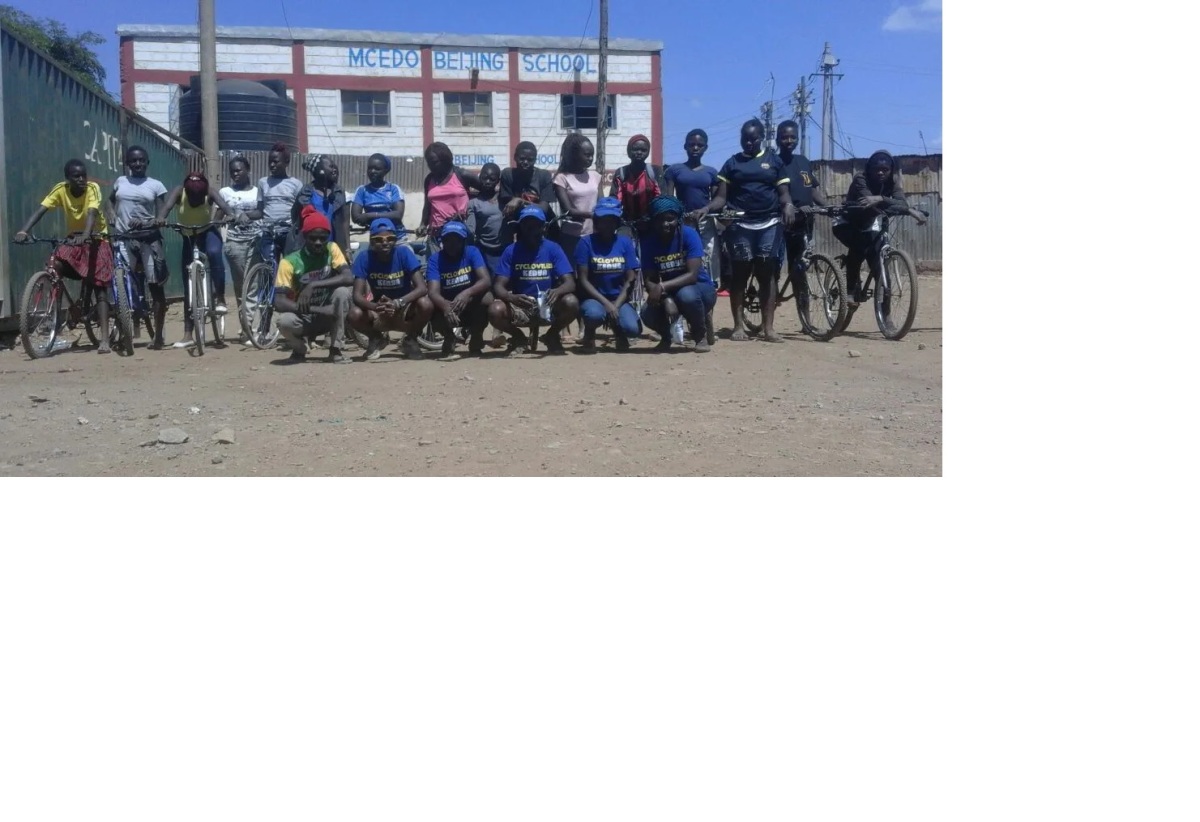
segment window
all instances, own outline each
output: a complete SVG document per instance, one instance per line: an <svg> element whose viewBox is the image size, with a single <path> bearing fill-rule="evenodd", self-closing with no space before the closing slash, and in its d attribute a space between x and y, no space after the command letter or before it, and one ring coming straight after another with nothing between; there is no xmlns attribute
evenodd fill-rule
<svg viewBox="0 0 1200 822"><path fill-rule="evenodd" d="M445 113L444 120L445 128L451 129L456 128L493 127L491 93L481 93L463 92L461 93L444 93L444 103Z"/></svg>
<svg viewBox="0 0 1200 822"><path fill-rule="evenodd" d="M341 91L342 127L390 127L390 94L386 91L375 92L367 91Z"/></svg>
<svg viewBox="0 0 1200 822"><path fill-rule="evenodd" d="M594 95L568 95L561 95L562 129L576 130L593 129L598 128L598 97ZM607 107L607 128L615 128L615 96L608 94Z"/></svg>

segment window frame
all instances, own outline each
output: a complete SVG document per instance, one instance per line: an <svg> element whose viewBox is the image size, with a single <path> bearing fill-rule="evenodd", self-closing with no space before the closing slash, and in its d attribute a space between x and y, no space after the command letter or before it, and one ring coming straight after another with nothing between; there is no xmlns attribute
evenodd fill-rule
<svg viewBox="0 0 1200 822"><path fill-rule="evenodd" d="M375 131L392 129L392 107L391 90L382 91L351 89L339 90L339 102L341 113L340 128L344 130L368 130ZM353 113L347 112L347 95L351 96L355 107ZM373 110L366 115L362 109L362 104L369 101ZM364 116L372 118L372 122L368 124L361 122ZM386 118L386 122L382 124L375 122L380 117ZM384 106L381 114L378 110L377 105L382 102ZM355 122L348 122L347 117L353 117Z"/></svg>
<svg viewBox="0 0 1200 822"><path fill-rule="evenodd" d="M468 132L491 131L495 129L495 110L493 92L465 91L443 91L442 96L443 109L442 116L442 130L450 132ZM464 124L463 98L470 98L472 125ZM476 119L480 117L479 110L483 101L487 110L488 123L484 125L479 125ZM451 113L452 104L459 110L453 115L459 119L457 124L451 124ZM452 102L451 97L456 98Z"/></svg>
<svg viewBox="0 0 1200 822"><path fill-rule="evenodd" d="M574 94L560 94L560 128L565 131L580 131L595 130L598 126L598 95ZM589 99L595 102L590 107L597 112L589 124L579 125L578 105L576 101L580 98ZM609 94L607 102L608 123L607 130L615 130L617 126L617 95ZM570 113L570 122L568 122L568 109Z"/></svg>

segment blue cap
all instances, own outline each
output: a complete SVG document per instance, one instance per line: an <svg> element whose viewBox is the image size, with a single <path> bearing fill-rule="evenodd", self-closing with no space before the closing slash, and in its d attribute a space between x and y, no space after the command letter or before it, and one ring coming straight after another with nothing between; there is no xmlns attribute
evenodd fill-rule
<svg viewBox="0 0 1200 822"><path fill-rule="evenodd" d="M544 210L539 206L524 206L520 211L518 217L518 222L528 218L535 218L543 222L547 221Z"/></svg>
<svg viewBox="0 0 1200 822"><path fill-rule="evenodd" d="M385 232L390 232L394 234L398 233L395 224L391 219L385 218L379 218L372 221L370 225L370 234L371 236Z"/></svg>
<svg viewBox="0 0 1200 822"><path fill-rule="evenodd" d="M441 237L450 234L456 234L466 240L469 236L469 231L466 225L459 221L448 221L441 227Z"/></svg>
<svg viewBox="0 0 1200 822"><path fill-rule="evenodd" d="M604 217L622 217L622 208L620 203L615 197L605 197L598 200L592 214L595 218Z"/></svg>

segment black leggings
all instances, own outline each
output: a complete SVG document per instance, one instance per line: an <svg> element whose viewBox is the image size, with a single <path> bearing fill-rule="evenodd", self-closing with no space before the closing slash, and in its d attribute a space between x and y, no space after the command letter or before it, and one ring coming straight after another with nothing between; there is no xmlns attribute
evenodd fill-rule
<svg viewBox="0 0 1200 822"><path fill-rule="evenodd" d="M842 224L833 226L833 234L847 247L846 266L847 287L852 295L857 293L861 286L860 271L864 258L867 262L870 270L878 282L882 274L880 257L878 251L878 242L882 232L859 230L849 224Z"/></svg>

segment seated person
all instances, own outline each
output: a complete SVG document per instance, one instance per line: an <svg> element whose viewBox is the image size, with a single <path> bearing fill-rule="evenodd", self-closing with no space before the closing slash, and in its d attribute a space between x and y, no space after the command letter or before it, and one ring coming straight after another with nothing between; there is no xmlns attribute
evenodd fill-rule
<svg viewBox="0 0 1200 822"><path fill-rule="evenodd" d="M681 202L673 197L661 195L653 200L650 207L650 227L642 241L642 260L647 302L642 314L643 322L662 336L656 349L668 350L672 344L670 330L676 308L687 321L697 352L706 353L711 349L707 339L707 318L716 301L715 285L703 267L704 249L697 230L683 224L684 207Z"/></svg>
<svg viewBox="0 0 1200 822"><path fill-rule="evenodd" d="M616 233L621 223L622 207L615 198L601 198L593 211L593 233L582 238L576 248L575 261L584 328L582 348L585 352L595 351L595 331L607 318L613 331L618 351L629 350L631 337L641 336L642 325L635 308L629 301L630 292L640 265L633 242L629 237Z"/></svg>
<svg viewBox="0 0 1200 822"><path fill-rule="evenodd" d="M291 362L299 362L305 360L308 350L307 339L325 333L330 335L329 361L336 363L347 362L342 353L346 321L350 310L353 275L339 247L330 241L332 231L329 219L311 205L305 207L300 214L300 227L303 244L301 248L280 260L277 271L274 305L281 334L291 348Z"/></svg>
<svg viewBox="0 0 1200 822"><path fill-rule="evenodd" d="M461 221L450 221L443 226L440 234L441 250L432 255L427 266L426 277L429 294L434 310L432 321L435 328L443 334L442 355L449 356L454 355L455 339L454 328L458 326L469 330L469 353L475 355L482 352L484 332L488 324L488 308L493 300L491 293L492 282L482 252L475 245L467 245L468 229Z"/></svg>
<svg viewBox="0 0 1200 822"><path fill-rule="evenodd" d="M495 298L489 309L489 319L492 325L509 336L508 355L528 350L528 339L518 326L539 326L543 321L539 315L539 297L549 306L550 328L540 339L551 353L564 353L559 333L578 316L579 306L572 266L559 245L544 238L546 219L544 210L537 206L526 206L519 212L517 240L506 248L499 262L494 288Z"/></svg>
<svg viewBox="0 0 1200 822"><path fill-rule="evenodd" d="M369 247L366 253L360 253L353 263L353 304L349 310L350 325L370 338L363 360L377 360L388 341L387 332L393 330L406 333L400 347L407 358L421 358L421 352L415 338L427 324L433 312L433 304L428 297L419 259L407 245L397 244L398 229L390 219L380 218L371 222Z"/></svg>

